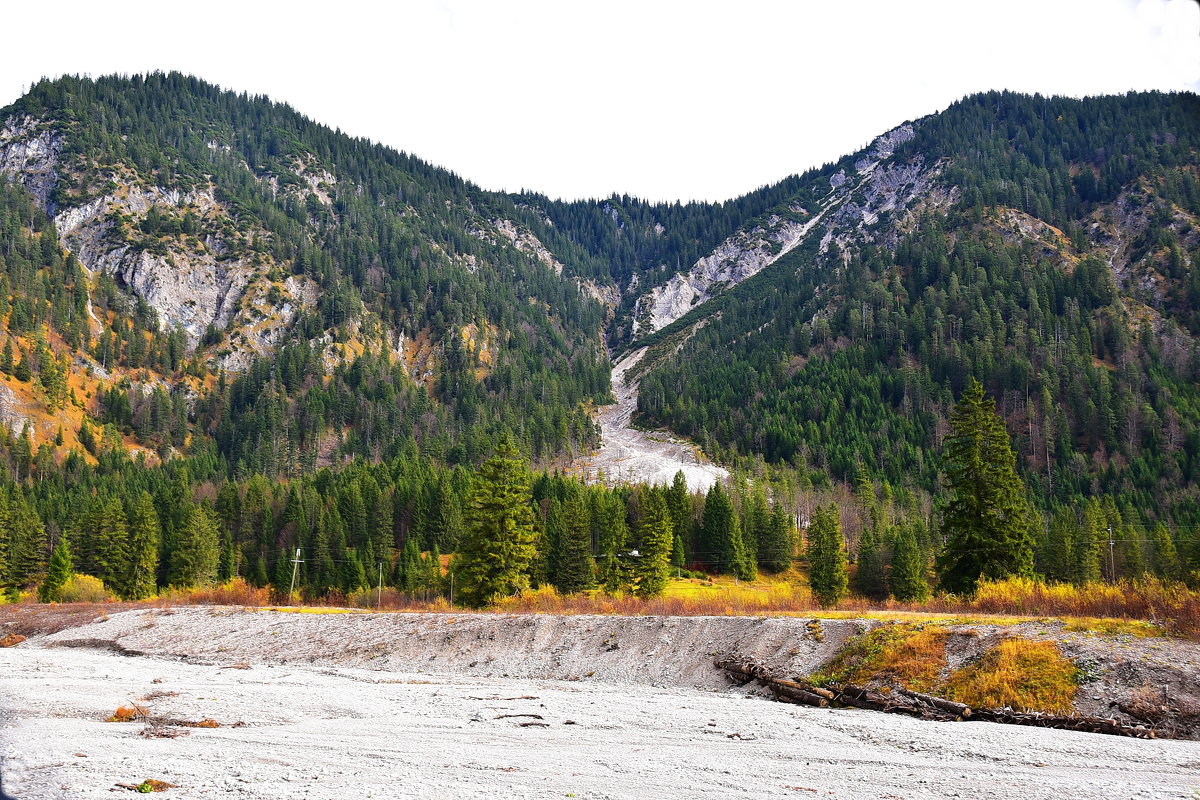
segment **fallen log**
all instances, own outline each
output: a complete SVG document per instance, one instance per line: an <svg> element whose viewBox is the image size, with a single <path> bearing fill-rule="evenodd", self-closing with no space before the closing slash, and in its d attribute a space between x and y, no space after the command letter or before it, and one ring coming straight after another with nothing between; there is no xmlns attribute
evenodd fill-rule
<svg viewBox="0 0 1200 800"><path fill-rule="evenodd" d="M827 707L833 693L809 685L773 677L766 668L753 662L718 661L716 665L744 682L750 680L759 680L765 685L781 700L819 707Z"/></svg>
<svg viewBox="0 0 1200 800"><path fill-rule="evenodd" d="M943 711L966 719L971 716L972 710L969 706L942 698L906 689L901 687L897 692L911 698Z"/></svg>
<svg viewBox="0 0 1200 800"><path fill-rule="evenodd" d="M1155 730L1142 725L1126 725L1111 719L1055 715L1038 712L1019 712L1010 708L996 709L974 709L965 704L901 688L892 696L849 684L828 689L772 676L769 669L752 661L716 661L716 666L742 681L759 680L782 701L824 707L830 704L889 713L896 713L943 721L957 720L982 721L1070 730L1147 739L1174 738L1178 735L1174 730Z"/></svg>
<svg viewBox="0 0 1200 800"><path fill-rule="evenodd" d="M1028 726L1061 729L1147 739L1159 738L1159 733L1142 725L1127 725L1112 719L1050 715L1038 712L1018 712L1008 708L1002 709L977 709L972 719L976 720Z"/></svg>

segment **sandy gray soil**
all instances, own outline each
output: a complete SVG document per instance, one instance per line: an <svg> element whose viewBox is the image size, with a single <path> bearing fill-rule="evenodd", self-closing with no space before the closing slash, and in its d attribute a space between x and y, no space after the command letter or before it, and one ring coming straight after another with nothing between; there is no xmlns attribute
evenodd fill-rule
<svg viewBox="0 0 1200 800"><path fill-rule="evenodd" d="M0 741L5 789L18 798L108 798L113 785L153 778L179 784L161 797L344 798L430 797L749 798L812 796L844 798L994 797L999 798L1191 798L1200 781L1200 742L1151 741L980 723L935 723L876 713L814 709L778 704L728 686L711 667L711 652L736 651L800 672L822 657L858 624L825 622L822 642L806 636L800 619L549 617L407 614L310 615L194 608L128 612L0 650ZM104 723L117 706L138 702L178 738L143 738L143 722ZM222 724L214 729L181 727L206 717Z"/></svg>
<svg viewBox="0 0 1200 800"><path fill-rule="evenodd" d="M597 480L601 474L608 483L646 483L670 484L677 472L683 470L691 491L706 491L717 481L729 477L728 471L705 460L694 445L665 433L646 432L632 428L630 424L637 405L637 383L625 379L627 371L637 364L645 354L646 348L641 348L632 352L614 365L611 381L616 403L600 408L597 418L601 428L602 447L594 456L576 461L573 469L589 480Z"/></svg>

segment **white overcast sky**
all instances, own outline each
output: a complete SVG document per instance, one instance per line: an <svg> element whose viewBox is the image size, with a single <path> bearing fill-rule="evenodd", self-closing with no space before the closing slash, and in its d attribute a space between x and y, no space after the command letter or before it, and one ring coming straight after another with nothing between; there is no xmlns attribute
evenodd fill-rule
<svg viewBox="0 0 1200 800"><path fill-rule="evenodd" d="M1139 89L1200 90L1200 4L1195 0L852 0L746 0L662 2L651 0L398 0L394 2L198 2L61 0L51 5L7 3L0 55L0 105L7 105L41 76L181 70L232 89L267 94L328 125L405 150L492 189L532 189L560 197L599 197L619 191L652 199L725 199L841 156L902 121L941 109L965 94L991 88L1079 96Z"/></svg>

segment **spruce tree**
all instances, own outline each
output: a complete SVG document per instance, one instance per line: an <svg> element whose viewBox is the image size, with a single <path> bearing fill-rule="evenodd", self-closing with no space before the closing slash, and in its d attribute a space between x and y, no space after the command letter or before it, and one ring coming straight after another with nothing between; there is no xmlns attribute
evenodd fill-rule
<svg viewBox="0 0 1200 800"><path fill-rule="evenodd" d="M197 587L211 583L216 577L219 555L219 529L215 514L202 504L190 504L177 535L175 549L172 554L169 585L181 588Z"/></svg>
<svg viewBox="0 0 1200 800"><path fill-rule="evenodd" d="M582 493L579 489L572 489L564 500L561 507L561 523L555 548L556 560L553 571L553 585L560 594L572 594L595 588L595 560L592 555L590 522Z"/></svg>
<svg viewBox="0 0 1200 800"><path fill-rule="evenodd" d="M742 575L745 569L745 554L731 499L718 481L709 491L706 497L702 523L701 548L698 560L709 565L718 573Z"/></svg>
<svg viewBox="0 0 1200 800"><path fill-rule="evenodd" d="M613 594L628 585L628 560L621 557L621 553L627 553L631 536L626 517L626 506L622 496L615 493L608 496L603 508L602 519L602 527L603 535L600 546L600 562L599 566L603 585L606 592Z"/></svg>
<svg viewBox="0 0 1200 800"><path fill-rule="evenodd" d="M791 522L783 504L777 501L768 515L759 550L759 563L763 568L776 573L786 571L793 563L793 539L791 531Z"/></svg>
<svg viewBox="0 0 1200 800"><path fill-rule="evenodd" d="M691 559L690 547L692 540L692 499L687 486L686 477L683 471L679 470L675 475L666 495L666 501L672 520L674 534L682 545L682 551L672 556L680 562L676 566L683 566Z"/></svg>
<svg viewBox="0 0 1200 800"><path fill-rule="evenodd" d="M931 592L925 576L925 565L913 526L905 524L898 527L894 541L891 571L889 575L889 583L892 595L898 600L905 602L927 600Z"/></svg>
<svg viewBox="0 0 1200 800"><path fill-rule="evenodd" d="M1081 523L1075 526L1071 549L1072 556L1070 578L1072 583L1077 586L1099 582L1101 578L1101 544L1107 538L1107 527L1102 506L1093 498L1084 508Z"/></svg>
<svg viewBox="0 0 1200 800"><path fill-rule="evenodd" d="M45 528L39 516L20 491L14 491L10 498L9 513L9 567L8 582L10 587L18 589L40 580L46 569L48 553L48 540Z"/></svg>
<svg viewBox="0 0 1200 800"><path fill-rule="evenodd" d="M633 596L645 598L659 596L666 587L669 574L673 535L672 519L664 497L658 489L653 487L644 487L641 494L641 518L635 539L636 556L631 552L628 556L630 560L629 571L630 576L628 589Z"/></svg>
<svg viewBox="0 0 1200 800"><path fill-rule="evenodd" d="M128 593L126 582L130 571L129 558L129 535L124 510L119 500L111 498L102 503L94 520L95 527L93 531L96 563L96 576L100 578L109 590L119 597L126 597Z"/></svg>
<svg viewBox="0 0 1200 800"><path fill-rule="evenodd" d="M814 597L822 607L833 607L847 595L848 587L847 562L837 505L831 505L827 508L819 505L814 512L808 531L807 555L810 568L810 585Z"/></svg>
<svg viewBox="0 0 1200 800"><path fill-rule="evenodd" d="M62 589L73 576L73 566L68 543L66 537L60 537L51 557L47 575L38 590L39 601L43 603L58 602L61 598Z"/></svg>
<svg viewBox="0 0 1200 800"><path fill-rule="evenodd" d="M128 570L124 583L126 599L139 600L155 594L160 532L159 518L150 493L142 491L131 507L128 522L129 543L127 564Z"/></svg>
<svg viewBox="0 0 1200 800"><path fill-rule="evenodd" d="M951 432L944 442L944 474L949 497L943 508L942 525L947 537L946 545L938 558L938 568L942 584L947 591L963 594L973 593L980 578L999 579L1012 575L1032 574L1033 552L1029 513L1022 483L1016 472L1016 459L1003 422L996 413L994 401L984 395L982 384L972 378L949 418Z"/></svg>
<svg viewBox="0 0 1200 800"><path fill-rule="evenodd" d="M1151 540L1153 548L1154 573L1165 580L1178 580L1181 572L1180 563L1176 546L1169 530L1164 523L1158 522L1151 532Z"/></svg>
<svg viewBox="0 0 1200 800"><path fill-rule="evenodd" d="M494 454L481 467L476 477L467 511L466 534L455 564L457 598L470 607L483 607L501 598L520 593L529 587L528 569L535 556L535 532L528 471L511 440L505 437L497 446Z"/></svg>
<svg viewBox="0 0 1200 800"><path fill-rule="evenodd" d="M877 599L885 597L887 593L885 582L885 556L883 543L875 525L868 525L860 533L856 559L856 569L854 583L855 590L865 596Z"/></svg>

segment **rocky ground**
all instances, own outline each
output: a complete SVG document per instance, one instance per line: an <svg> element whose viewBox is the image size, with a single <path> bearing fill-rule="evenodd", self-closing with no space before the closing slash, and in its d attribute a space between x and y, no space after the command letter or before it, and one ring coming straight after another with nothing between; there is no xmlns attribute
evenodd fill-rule
<svg viewBox="0 0 1200 800"><path fill-rule="evenodd" d="M602 448L590 458L578 460L572 468L586 480L595 481L602 478L609 483L649 483L670 484L677 472L684 471L690 491L707 491L715 482L729 478L728 470L707 461L692 444L663 432L648 432L633 428L630 423L637 407L637 382L625 380L626 372L638 363L647 351L643 348L631 353L614 365L611 381L617 403L599 408L597 420L601 428Z"/></svg>
<svg viewBox="0 0 1200 800"><path fill-rule="evenodd" d="M334 798L355 797L819 797L852 798L986 797L1189 798L1200 784L1200 742L1143 740L981 723L936 723L868 712L815 709L774 703L745 688L733 688L712 666L713 654L737 652L794 674L811 670L867 622L825 620L816 636L801 618L548 617L428 614L303 614L233 608L139 609L38 636L0 652L0 747L4 790L17 798L103 798L149 778L176 784L164 797ZM1193 676L1198 644L1168 640L1119 640L1073 633L1076 653L1151 666ZM133 722L104 722L121 705L138 708ZM1118 691L1120 678L1096 683L1098 693ZM1120 664L1096 669L1116 677ZM207 719L220 727L191 727Z"/></svg>

